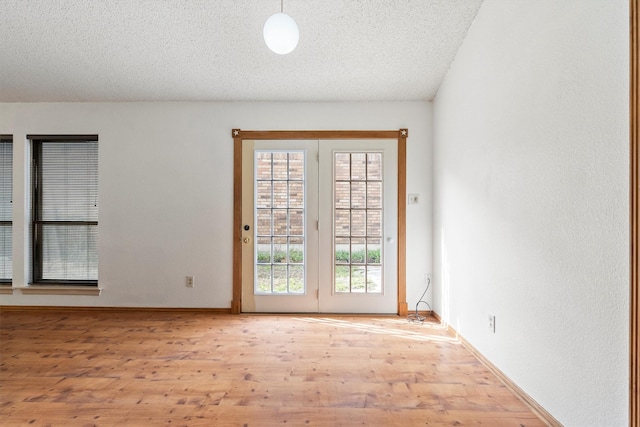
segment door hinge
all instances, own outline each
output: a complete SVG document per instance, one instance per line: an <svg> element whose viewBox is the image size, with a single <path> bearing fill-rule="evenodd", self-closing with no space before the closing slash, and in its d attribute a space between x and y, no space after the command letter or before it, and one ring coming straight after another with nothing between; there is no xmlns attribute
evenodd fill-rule
<svg viewBox="0 0 640 427"><path fill-rule="evenodd" d="M319 289L317 289L316 292L316 299L319 299Z"/></svg>
<svg viewBox="0 0 640 427"><path fill-rule="evenodd" d="M316 220L316 230L320 231L319 230L319 220Z"/></svg>
<svg viewBox="0 0 640 427"><path fill-rule="evenodd" d="M319 152L320 151L316 152L316 159L319 163L320 157L320 156Z"/></svg>

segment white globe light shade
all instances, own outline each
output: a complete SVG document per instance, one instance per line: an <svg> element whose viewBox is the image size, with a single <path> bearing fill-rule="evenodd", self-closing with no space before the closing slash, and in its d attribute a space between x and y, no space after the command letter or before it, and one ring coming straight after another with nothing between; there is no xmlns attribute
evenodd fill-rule
<svg viewBox="0 0 640 427"><path fill-rule="evenodd" d="M299 39L299 31L296 23L289 15L282 13L276 13L268 18L264 25L263 34L264 39L268 47L274 52L282 55L287 54L294 50L298 43Z"/></svg>

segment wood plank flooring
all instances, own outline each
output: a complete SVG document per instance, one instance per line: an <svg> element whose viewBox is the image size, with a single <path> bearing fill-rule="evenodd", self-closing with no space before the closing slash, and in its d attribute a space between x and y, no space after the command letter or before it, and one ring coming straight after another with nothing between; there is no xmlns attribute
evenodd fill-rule
<svg viewBox="0 0 640 427"><path fill-rule="evenodd" d="M4 426L92 425L107 426L413 426L541 426L545 425L470 353L433 320L420 324L399 317L274 315L229 315L194 312L3 310L0 315L0 424Z"/></svg>

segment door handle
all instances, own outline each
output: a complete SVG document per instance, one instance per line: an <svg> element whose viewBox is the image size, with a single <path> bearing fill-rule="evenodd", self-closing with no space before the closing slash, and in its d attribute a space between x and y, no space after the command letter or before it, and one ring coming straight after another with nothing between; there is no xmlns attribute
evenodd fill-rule
<svg viewBox="0 0 640 427"><path fill-rule="evenodd" d="M245 237L243 240L243 241L245 244L249 243L250 239L251 238Z"/></svg>

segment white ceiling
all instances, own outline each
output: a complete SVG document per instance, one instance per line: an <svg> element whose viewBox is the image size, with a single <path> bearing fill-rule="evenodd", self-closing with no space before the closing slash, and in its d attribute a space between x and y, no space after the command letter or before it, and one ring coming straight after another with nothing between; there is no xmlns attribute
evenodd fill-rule
<svg viewBox="0 0 640 427"><path fill-rule="evenodd" d="M433 98L483 0L284 0L284 12L295 18L300 30L300 43L293 53L282 57L269 51L262 38L262 26L270 15L280 11L280 0L0 0L0 102L85 101L338 101L381 100L429 100Z"/></svg>

